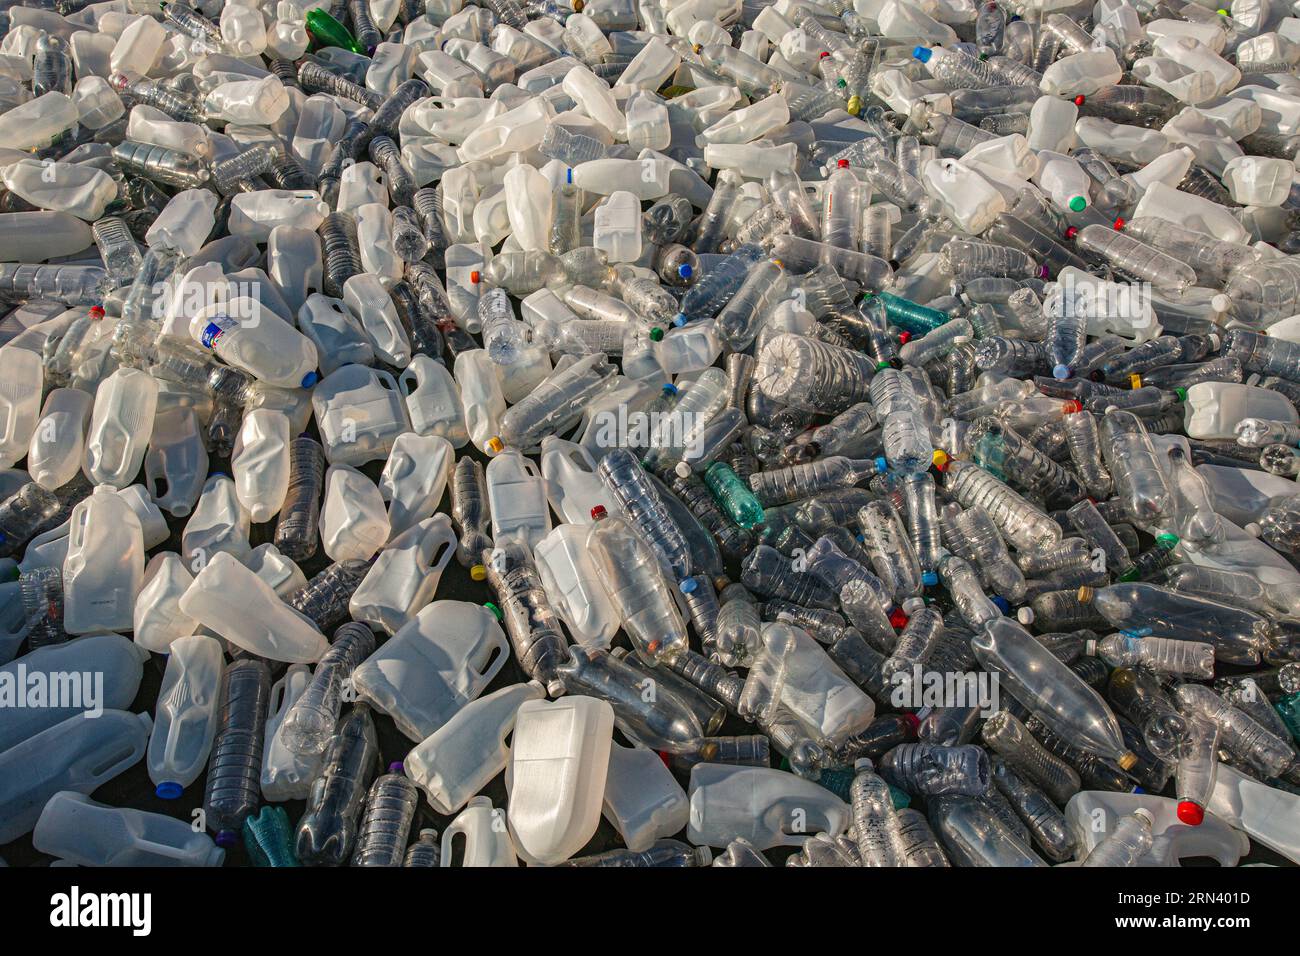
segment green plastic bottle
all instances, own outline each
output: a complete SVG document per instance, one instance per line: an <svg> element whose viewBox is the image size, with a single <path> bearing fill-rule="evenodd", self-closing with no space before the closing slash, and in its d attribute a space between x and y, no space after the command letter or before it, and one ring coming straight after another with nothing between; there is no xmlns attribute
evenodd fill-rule
<svg viewBox="0 0 1300 956"><path fill-rule="evenodd" d="M764 520L764 509L752 491L734 472L728 464L719 461L711 464L705 473L704 478L706 484L716 501L721 505L733 522L743 529L751 529Z"/></svg>
<svg viewBox="0 0 1300 956"><path fill-rule="evenodd" d="M885 292L868 294L868 298L877 298L884 305L886 314L890 324L913 335L923 335L947 323L950 318L948 313L922 305L902 297Z"/></svg>
<svg viewBox="0 0 1300 956"><path fill-rule="evenodd" d="M342 48L364 56L364 51L348 29L325 10L320 8L315 8L307 12L305 20L307 30L320 46L332 46Z"/></svg>
<svg viewBox="0 0 1300 956"><path fill-rule="evenodd" d="M265 805L257 814L246 817L243 828L243 840L250 858L255 866L284 868L300 866L293 849L292 828L284 807Z"/></svg>

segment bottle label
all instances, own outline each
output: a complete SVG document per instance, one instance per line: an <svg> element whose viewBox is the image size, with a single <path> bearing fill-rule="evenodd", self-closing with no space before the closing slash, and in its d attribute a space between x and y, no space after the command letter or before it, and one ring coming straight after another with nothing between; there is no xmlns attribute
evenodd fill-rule
<svg viewBox="0 0 1300 956"><path fill-rule="evenodd" d="M237 322L226 314L220 314L213 317L204 328L200 340L202 345L209 349L215 349L217 341L228 331L236 326Z"/></svg>

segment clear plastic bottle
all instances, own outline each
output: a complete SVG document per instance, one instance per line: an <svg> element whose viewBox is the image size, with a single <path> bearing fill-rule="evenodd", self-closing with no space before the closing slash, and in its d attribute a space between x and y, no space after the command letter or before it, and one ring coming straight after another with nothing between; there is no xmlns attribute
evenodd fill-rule
<svg viewBox="0 0 1300 956"><path fill-rule="evenodd" d="M352 859L352 866L369 867L398 867L403 865L409 831L415 815L419 794L415 784L402 773L402 763L394 763L389 766L388 773L377 778L371 786L358 832L356 847Z"/></svg>
<svg viewBox="0 0 1300 956"><path fill-rule="evenodd" d="M238 841L245 819L256 810L261 801L260 782L265 723L270 694L270 674L266 664L259 659L243 659L230 664L222 677L220 715L217 732L212 746L203 805L207 828L215 831L217 846L230 847Z"/></svg>
<svg viewBox="0 0 1300 956"><path fill-rule="evenodd" d="M291 752L302 755L320 754L326 749L333 734L343 702L344 690L353 670L373 652L375 644L374 635L367 625L350 622L339 628L329 649L317 664L311 681L285 717L281 727L282 739Z"/></svg>
<svg viewBox="0 0 1300 956"><path fill-rule="evenodd" d="M1096 845L1081 864L1086 867L1133 867L1138 865L1138 861L1150 850L1153 840L1152 828L1154 821L1153 815L1144 808L1139 808L1133 813L1120 818L1115 827L1101 842Z"/></svg>

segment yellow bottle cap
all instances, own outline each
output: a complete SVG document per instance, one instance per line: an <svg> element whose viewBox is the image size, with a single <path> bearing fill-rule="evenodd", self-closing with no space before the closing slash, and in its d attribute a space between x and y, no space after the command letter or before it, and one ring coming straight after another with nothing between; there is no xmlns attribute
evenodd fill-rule
<svg viewBox="0 0 1300 956"><path fill-rule="evenodd" d="M1140 374L1134 373L1129 376L1130 388L1136 390L1142 388L1142 380Z"/></svg>
<svg viewBox="0 0 1300 956"><path fill-rule="evenodd" d="M485 566L481 564L475 564L470 569L470 576L473 581L482 581L486 579L487 575L487 570Z"/></svg>
<svg viewBox="0 0 1300 956"><path fill-rule="evenodd" d="M493 454L498 454L504 450L504 445L500 438L493 436L486 444L487 450Z"/></svg>

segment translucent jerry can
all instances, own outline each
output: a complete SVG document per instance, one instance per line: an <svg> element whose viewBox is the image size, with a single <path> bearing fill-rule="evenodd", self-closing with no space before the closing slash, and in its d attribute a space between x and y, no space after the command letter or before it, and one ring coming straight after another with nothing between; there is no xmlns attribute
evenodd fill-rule
<svg viewBox="0 0 1300 956"><path fill-rule="evenodd" d="M209 457L200 425L193 409L174 405L156 414L145 460L145 485L156 503L175 517L186 517L199 499L208 473Z"/></svg>
<svg viewBox="0 0 1300 956"><path fill-rule="evenodd" d="M698 846L725 847L736 837L743 837L761 851L778 846L798 845L814 833L823 832L835 837L846 831L850 821L849 806L821 785L784 771L763 767L748 767L717 764L699 764L692 769L689 786L690 814L687 833L689 841Z"/></svg>
<svg viewBox="0 0 1300 956"><path fill-rule="evenodd" d="M358 695L392 718L400 731L413 741L423 741L480 694L504 664L510 652L506 637L492 612L477 604L443 599L429 604L353 672L353 682Z"/></svg>
<svg viewBox="0 0 1300 956"><path fill-rule="evenodd" d="M70 518L67 553L63 563L64 599L64 628L70 634L82 634L102 630L124 632L132 629L135 600L143 584L145 547L140 521L130 506L111 485L101 484L74 508Z"/></svg>
<svg viewBox="0 0 1300 956"><path fill-rule="evenodd" d="M9 468L27 456L40 413L44 377L41 356L37 353L13 346L0 347L0 468Z"/></svg>
<svg viewBox="0 0 1300 956"><path fill-rule="evenodd" d="M245 413L231 457L231 468L238 500L247 511L253 523L266 523L279 512L288 491L289 475L289 446L291 439L291 423L285 412L271 408L254 408Z"/></svg>
<svg viewBox="0 0 1300 956"><path fill-rule="evenodd" d="M1265 784L1221 762L1217 768L1214 787L1208 807L1209 812L1202 824L1211 820L1220 820L1248 834L1252 838L1294 862L1300 863L1300 796Z"/></svg>
<svg viewBox="0 0 1300 956"><path fill-rule="evenodd" d="M801 722L812 737L824 746L836 748L851 736L866 728L875 716L875 703L854 684L806 631L789 625L776 623L765 625L764 630L780 628L788 632L795 642L785 660L785 681L780 693L781 704Z"/></svg>
<svg viewBox="0 0 1300 956"><path fill-rule="evenodd" d="M71 481L81 469L86 431L89 423L94 400L89 392L75 388L59 388L51 391L47 396L31 436L27 451L27 469L33 481L51 491ZM0 405L7 401L0 397Z"/></svg>
<svg viewBox="0 0 1300 956"><path fill-rule="evenodd" d="M1082 859L1114 830L1119 820L1142 807L1153 815L1151 848L1137 860L1137 866L1180 866L1182 858L1211 857L1224 867L1236 866L1240 857L1249 852L1249 838L1209 812L1198 826L1189 825L1179 820L1177 800L1146 793L1121 793L1097 791L1081 791L1070 798L1065 808L1066 821L1075 838L1076 851Z"/></svg>
<svg viewBox="0 0 1300 956"><path fill-rule="evenodd" d="M326 456L330 463L357 466L388 455L397 436L411 429L402 397L391 374L361 365L346 365L319 382L313 392L312 403Z"/></svg>
<svg viewBox="0 0 1300 956"><path fill-rule="evenodd" d="M465 426L470 440L481 452L487 453L488 442L498 434L500 421L506 410L506 402L498 372L499 366L492 361L485 349L473 349L462 352L456 356L454 368L456 380L459 386L463 409Z"/></svg>
<svg viewBox="0 0 1300 956"><path fill-rule="evenodd" d="M52 687L64 675L73 682L67 686L83 691L65 701L46 700L41 707L6 707L0 725L0 753L70 717L95 713L102 708L123 709L131 705L139 689L148 654L119 634L94 634L77 640L43 646L6 664L0 670L0 680L12 687L23 687L41 675L49 675L46 679ZM92 684L103 679L101 688Z"/></svg>
<svg viewBox="0 0 1300 956"><path fill-rule="evenodd" d="M270 279L274 282L286 304L295 316L310 295L323 289L322 256L319 238L313 228L282 224L271 229L267 241L267 269Z"/></svg>
<svg viewBox="0 0 1300 956"><path fill-rule="evenodd" d="M506 786L509 794L507 819L516 849L525 862L547 865L562 862L577 853L593 836L599 824L609 762L614 720L613 709L607 701L585 696L568 695L556 701L537 700L524 703L518 710L506 773Z"/></svg>
<svg viewBox="0 0 1300 956"><path fill-rule="evenodd" d="M46 802L57 792L67 789L88 794L134 765L144 757L152 724L149 714L136 714L121 710L106 710L96 719L73 716L0 753L0 841L8 843L29 832L35 825Z"/></svg>
<svg viewBox="0 0 1300 956"><path fill-rule="evenodd" d="M283 600L308 583L304 573L294 561L283 554L273 544L268 542L253 549L245 564Z"/></svg>
<svg viewBox="0 0 1300 956"><path fill-rule="evenodd" d="M104 380L97 389L94 408L85 446L84 472L95 484L109 484L123 489L134 480L141 467L154 423L158 396L158 383L150 374L138 369L123 367Z"/></svg>
<svg viewBox="0 0 1300 956"><path fill-rule="evenodd" d="M356 560L369 560L381 549L390 537L390 527L381 491L365 474L350 466L334 464L327 470L325 478L325 493L320 516L320 533L325 552L333 561Z"/></svg>
<svg viewBox="0 0 1300 956"><path fill-rule="evenodd" d="M1283 422L1293 425L1300 423L1300 415L1291 401L1280 392L1246 384L1226 382L1201 382L1187 388L1184 403L1184 420L1186 433L1189 438L1206 440L1235 438L1235 426L1244 419L1253 418Z"/></svg>
<svg viewBox="0 0 1300 956"><path fill-rule="evenodd" d="M588 524L561 524L538 542L534 550L534 556L548 599L576 642L584 645L608 648L621 623L621 619L607 592L587 547L591 528Z"/></svg>
<svg viewBox="0 0 1300 956"><path fill-rule="evenodd" d="M513 731L517 711L525 702L544 699L546 691L539 681L507 686L471 702L410 752L403 762L404 773L419 786L437 813L450 815L455 813L505 768L509 752L505 741Z"/></svg>
<svg viewBox="0 0 1300 956"><path fill-rule="evenodd" d="M494 808L490 796L477 796L470 800L464 809L442 833L440 863L441 867L518 867L518 860L515 848L505 821L505 809Z"/></svg>
<svg viewBox="0 0 1300 956"><path fill-rule="evenodd" d="M312 781L318 776L325 753L298 754L287 747L280 731L286 716L311 683L312 675L306 664L293 664L272 687L268 717L265 726L261 786L263 797L270 802L307 799Z"/></svg>
<svg viewBox="0 0 1300 956"><path fill-rule="evenodd" d="M658 838L671 836L684 828L689 820L689 801L687 795L659 755L654 751L642 746L624 747L612 742L603 803L603 815L616 827L629 851L647 850Z"/></svg>
<svg viewBox="0 0 1300 956"><path fill-rule="evenodd" d="M536 464L515 448L504 451L488 463L486 470L487 493L492 525L492 538L499 543L509 537L518 537L529 550L550 531L551 523L545 480Z"/></svg>
<svg viewBox="0 0 1300 956"><path fill-rule="evenodd" d="M604 505L608 514L617 516L623 513L620 505L596 473L597 462L588 447L550 434L542 439L540 461L549 501L554 512L569 523L582 524L591 523L591 509Z"/></svg>
<svg viewBox="0 0 1300 956"><path fill-rule="evenodd" d="M388 517L393 537L401 533L432 515L442 499L456 454L450 443L442 437L405 432L396 439L379 480L379 488L384 500L388 502Z"/></svg>
<svg viewBox="0 0 1300 956"><path fill-rule="evenodd" d="M133 617L133 637L136 644L147 651L164 654L169 653L170 645L178 639L196 633L199 623L179 609L180 600L195 579L186 562L173 552L162 552L152 557L145 568L145 582L136 599Z"/></svg>
<svg viewBox="0 0 1300 956"><path fill-rule="evenodd" d="M119 808L97 802L76 791L65 790L54 794L43 808L33 833L33 846L39 851L76 865L103 867L133 867L222 866L226 851L218 847L207 833L195 830L187 820L131 808Z"/></svg>
<svg viewBox="0 0 1300 956"><path fill-rule="evenodd" d="M445 567L455 552L457 539L448 515L440 514L424 519L395 537L380 554L350 599L349 608L353 620L364 622L391 635L398 631L432 600Z"/></svg>
<svg viewBox="0 0 1300 956"><path fill-rule="evenodd" d="M246 560L251 551L249 538L250 518L238 498L233 480L227 475L217 473L208 478L193 513L186 522L181 538L181 557L192 566L204 563L220 552L228 553L242 562Z"/></svg>
<svg viewBox="0 0 1300 956"><path fill-rule="evenodd" d="M399 389L405 400L412 429L419 435L433 435L446 439L456 449L462 448L469 440L465 412L457 382L445 365L423 354L416 354L398 378Z"/></svg>
<svg viewBox="0 0 1300 956"><path fill-rule="evenodd" d="M154 715L155 719L146 758L150 777L160 798L175 799L198 778L205 768L218 723L221 679L225 668L224 650L219 640L201 635L178 638L171 645Z"/></svg>
<svg viewBox="0 0 1300 956"><path fill-rule="evenodd" d="M327 376L348 364L369 365L375 360L373 348L360 322L342 300L316 293L309 296L297 313L299 330L315 343L319 357L321 371Z"/></svg>
<svg viewBox="0 0 1300 956"><path fill-rule="evenodd" d="M397 368L405 368L411 361L411 344L393 303L379 277L368 272L353 276L344 283L344 302L359 322L373 349L375 355L384 362Z"/></svg>
<svg viewBox="0 0 1300 956"><path fill-rule="evenodd" d="M270 586L228 553L217 553L204 567L179 602L180 610L231 643L268 660L292 663L309 663L318 660L330 644L308 619L284 603Z"/></svg>

